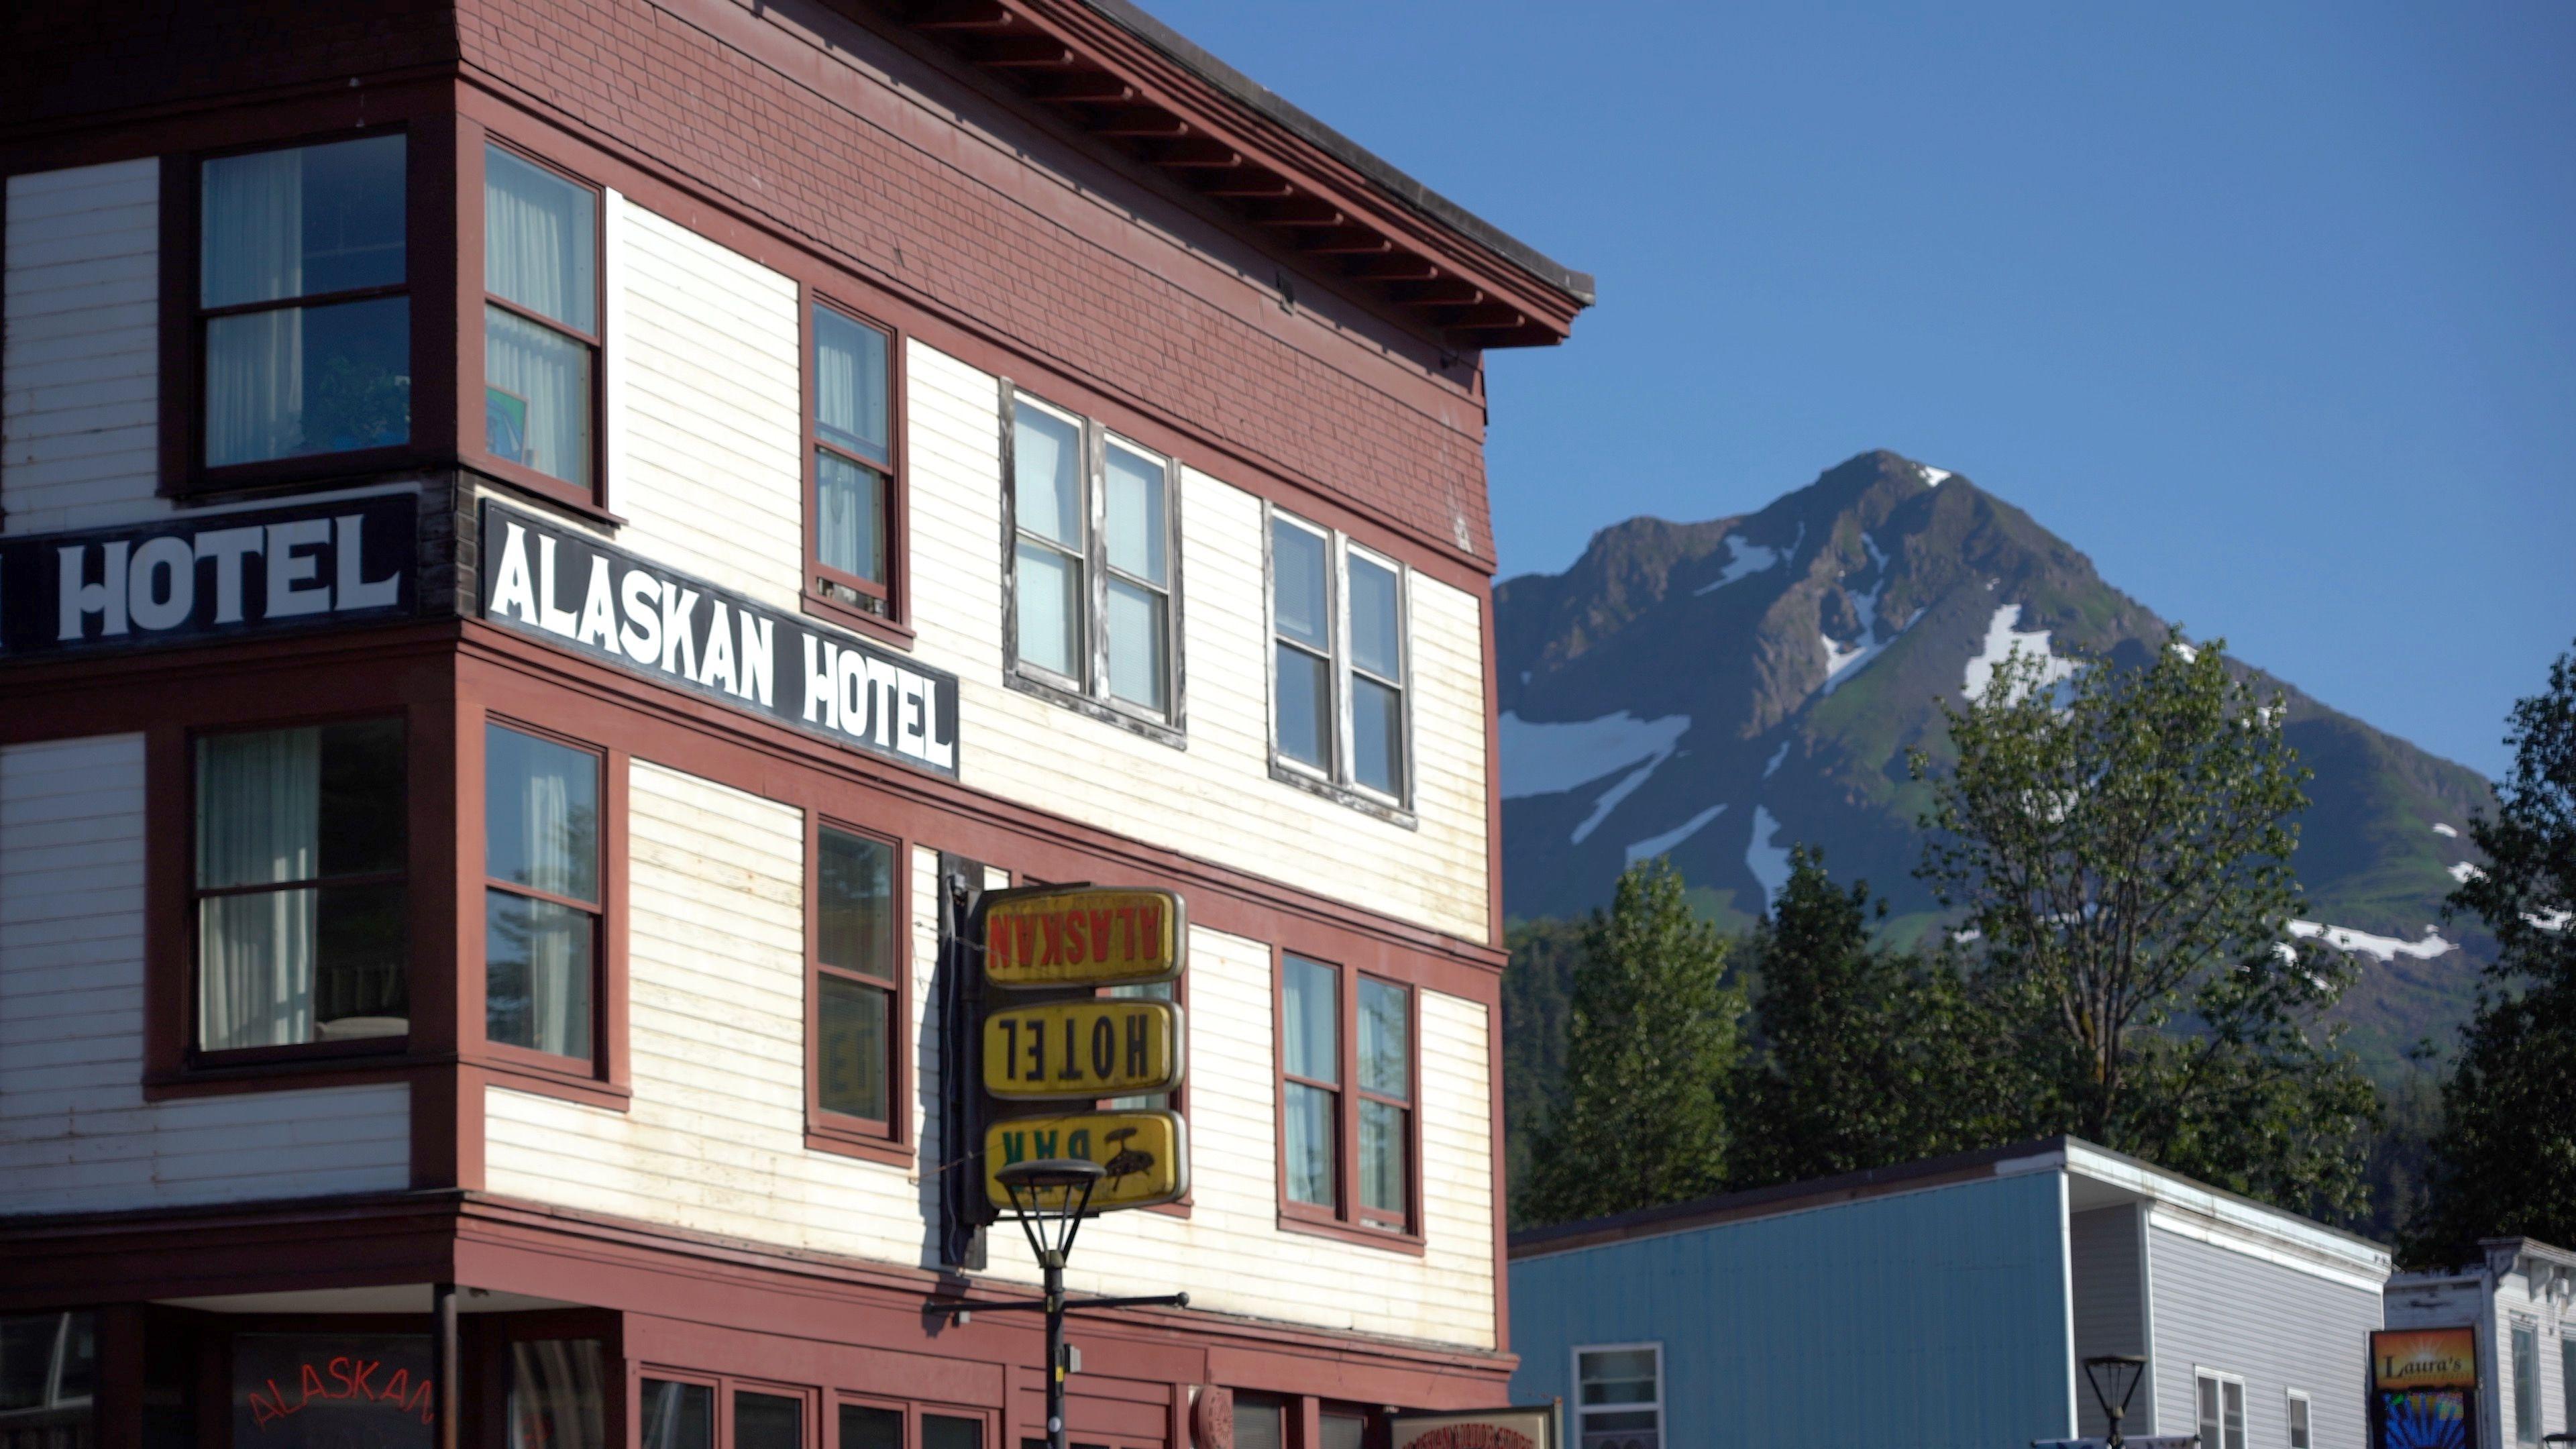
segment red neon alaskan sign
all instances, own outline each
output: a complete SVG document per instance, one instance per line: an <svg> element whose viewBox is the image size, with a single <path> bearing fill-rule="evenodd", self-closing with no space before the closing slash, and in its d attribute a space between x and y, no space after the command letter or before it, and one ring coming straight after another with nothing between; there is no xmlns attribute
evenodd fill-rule
<svg viewBox="0 0 2576 1449"><path fill-rule="evenodd" d="M264 1379L265 1395L258 1387L249 1390L247 1404L257 1429L265 1433L269 1426L319 1404L387 1404L403 1415L417 1412L420 1424L434 1423L434 1381L424 1373L416 1381L408 1367L397 1367L379 1379L387 1361L355 1355L335 1355L319 1363L307 1358L297 1365L297 1387L293 1391L280 1388L274 1375Z"/></svg>

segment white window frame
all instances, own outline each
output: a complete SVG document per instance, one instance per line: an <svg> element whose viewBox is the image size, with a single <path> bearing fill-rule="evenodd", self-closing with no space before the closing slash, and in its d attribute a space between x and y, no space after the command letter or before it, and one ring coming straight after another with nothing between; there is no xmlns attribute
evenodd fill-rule
<svg viewBox="0 0 2576 1449"><path fill-rule="evenodd" d="M1002 572L1004 583L1003 647L1005 683L1014 690L1043 698L1174 747L1186 749L1182 534L1182 469L1177 460L1002 379L1000 385ZM1016 558L1021 532L1016 519L1016 425L1020 409L1031 408L1077 430L1080 451L1083 594L1077 651L1084 677L1075 678L1021 658L1018 649L1018 586ZM1108 664L1107 450L1112 445L1162 466L1164 479L1164 545L1169 580L1161 587L1166 603L1167 634L1163 680L1166 708L1159 711L1122 699L1110 691Z"/></svg>
<svg viewBox="0 0 2576 1449"><path fill-rule="evenodd" d="M2200 1449L2249 1449L2251 1436L2250 1406L2247 1395L2247 1382L2244 1375L2199 1365L2194 1365L2194 1395L2192 1423L2196 1432L2204 1421L2200 1417L2199 1386L2202 1381L2214 1381L2219 1384L2219 1441L2215 1443L2204 1442ZM2227 1392L2231 1386L2235 1389L2240 1423L2238 1442L2231 1444L2225 1442L2225 1429Z"/></svg>
<svg viewBox="0 0 2576 1449"><path fill-rule="evenodd" d="M2512 1359L2507 1375L2511 1379L2512 1403L2505 1408L2510 1422L2500 1437L2513 1444L2540 1444L2546 1433L2546 1404L2542 1389L2541 1335L2537 1318L2514 1313L2507 1315L2503 1351ZM2531 1345L2530 1366L2527 1388L2519 1348L2525 1336ZM2527 1401L2531 1411L2527 1417L2522 1411Z"/></svg>
<svg viewBox="0 0 2576 1449"><path fill-rule="evenodd" d="M2285 1419L2289 1449L2314 1449L2315 1440L2312 1396L2306 1390L2288 1389L2285 1396ZM2305 1442L2301 1442L2299 1437L2301 1416L2305 1418Z"/></svg>
<svg viewBox="0 0 2576 1449"><path fill-rule="evenodd" d="M1656 1415L1654 1433L1659 1449L1668 1445L1663 1388L1666 1381L1664 1352L1661 1340L1636 1342L1575 1345L1570 1352L1568 1389L1574 1418L1571 1427L1572 1449L1579 1449L1584 1441L1584 1421L1589 1413L1629 1413L1650 1410ZM1655 1394L1652 1403L1588 1406L1582 1400L1583 1379L1582 1358L1586 1353L1631 1352L1642 1350L1653 1354Z"/></svg>
<svg viewBox="0 0 2576 1449"><path fill-rule="evenodd" d="M1415 724L1414 636L1411 628L1413 571L1399 560L1355 541L1345 534L1265 501L1262 523L1264 651L1268 704L1266 724L1271 778L1412 828L1417 824L1413 811L1419 771ZM1328 771L1284 754L1279 747L1278 621L1273 540L1281 522L1321 539L1327 550L1330 656L1327 673L1333 696L1329 710L1333 734ZM1354 555L1392 572L1396 580L1397 633L1402 678L1391 682L1399 694L1401 766L1398 793L1389 794L1355 779L1349 564Z"/></svg>

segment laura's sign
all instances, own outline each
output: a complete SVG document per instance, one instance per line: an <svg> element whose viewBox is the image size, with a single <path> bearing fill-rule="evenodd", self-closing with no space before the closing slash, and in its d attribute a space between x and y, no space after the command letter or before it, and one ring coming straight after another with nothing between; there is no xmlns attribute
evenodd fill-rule
<svg viewBox="0 0 2576 1449"><path fill-rule="evenodd" d="M61 650L149 645L409 615L414 610L415 496L404 493L269 510L189 515L121 528L0 540L0 659Z"/></svg>
<svg viewBox="0 0 2576 1449"><path fill-rule="evenodd" d="M958 773L958 683L955 676L913 663L840 632L828 630L486 499L480 525L482 618L830 739L846 747L952 777Z"/></svg>
<svg viewBox="0 0 2576 1449"><path fill-rule="evenodd" d="M995 900L985 910L983 925L987 979L1009 989L1151 983L1176 979L1185 967L1187 933L1180 896L1165 890L1076 887L1055 891L1012 894Z"/></svg>
<svg viewBox="0 0 2576 1449"><path fill-rule="evenodd" d="M1079 1100L1171 1092L1183 1078L1181 1009L1171 1003L1147 999L1111 998L1003 1007L988 1014L983 1025L983 1080L988 1093L1007 1100Z"/></svg>
<svg viewBox="0 0 2576 1449"><path fill-rule="evenodd" d="M1072 1159L1095 1162L1105 1169L1088 1202L1091 1211L1150 1206L1175 1201L1188 1193L1189 1181L1186 1127L1177 1112L1159 1110L1127 1112L1087 1112L1060 1116L1009 1118L988 1125L985 1141L986 1192L994 1207L1013 1207L1009 1188L996 1175L1000 1169L1022 1162Z"/></svg>
<svg viewBox="0 0 2576 1449"><path fill-rule="evenodd" d="M2477 1444L2477 1344L2473 1327L2375 1331L2370 1336L2372 1397L2370 1404L2371 1444L2378 1449L2471 1449Z"/></svg>

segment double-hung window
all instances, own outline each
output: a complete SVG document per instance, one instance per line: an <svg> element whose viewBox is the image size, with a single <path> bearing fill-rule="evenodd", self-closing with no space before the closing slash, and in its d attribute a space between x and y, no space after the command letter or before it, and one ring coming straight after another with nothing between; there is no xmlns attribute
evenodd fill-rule
<svg viewBox="0 0 2576 1449"><path fill-rule="evenodd" d="M1400 984L1292 954L1282 954L1280 975L1281 1155L1284 1211L1293 1218L1351 1224L1370 1230L1399 1233L1411 1230L1415 1155L1413 991Z"/></svg>
<svg viewBox="0 0 2576 1449"><path fill-rule="evenodd" d="M1012 578L1011 678L1014 685L1172 737L1181 723L1175 465L1170 461L1082 419L1019 393L1011 400L1008 456Z"/></svg>
<svg viewBox="0 0 2576 1449"><path fill-rule="evenodd" d="M2197 1427L2202 1449L2246 1449L2247 1437L2244 1381L2238 1377L2202 1370L2195 1373Z"/></svg>
<svg viewBox="0 0 2576 1449"><path fill-rule="evenodd" d="M410 442L412 362L406 235L406 136L396 133L206 159L198 170L199 465L206 470L240 469L298 457L396 447Z"/></svg>
<svg viewBox="0 0 2576 1449"><path fill-rule="evenodd" d="M2513 1382L2513 1422L2515 1443L2538 1444L2542 1436L2540 1365L2537 1326L2526 1322L2514 1322L2509 1329Z"/></svg>
<svg viewBox="0 0 2576 1449"><path fill-rule="evenodd" d="M595 501L595 389L601 339L598 269L600 194L495 144L484 151L484 448L491 457L548 481L582 502Z"/></svg>
<svg viewBox="0 0 2576 1449"><path fill-rule="evenodd" d="M2288 1390L2286 1401L2288 1449L2314 1449L2311 1419L2311 1396L2302 1390Z"/></svg>
<svg viewBox="0 0 2576 1449"><path fill-rule="evenodd" d="M485 736L486 1036L491 1043L590 1062L594 1056L603 914L601 854L602 759L595 753L492 723Z"/></svg>
<svg viewBox="0 0 2576 1449"><path fill-rule="evenodd" d="M195 743L195 1047L201 1055L405 1036L408 1030L405 751L401 722L384 720L199 736Z"/></svg>
<svg viewBox="0 0 2576 1449"><path fill-rule="evenodd" d="M819 1130L889 1140L897 1135L901 960L893 872L895 849L889 842L824 824L816 832L813 884L813 1098Z"/></svg>
<svg viewBox="0 0 2576 1449"><path fill-rule="evenodd" d="M1662 1449L1660 1343L1580 1347L1574 1350L1576 1386L1575 1433L1578 1449Z"/></svg>
<svg viewBox="0 0 2576 1449"><path fill-rule="evenodd" d="M896 479L892 419L891 339L888 333L829 306L812 306L812 504L809 529L813 591L826 600L883 619L898 618L897 582L902 524Z"/></svg>
<svg viewBox="0 0 2576 1449"><path fill-rule="evenodd" d="M1411 795L1407 581L1403 567L1335 533L1276 510L1269 515L1274 777L1319 786L1379 805L1407 808Z"/></svg>

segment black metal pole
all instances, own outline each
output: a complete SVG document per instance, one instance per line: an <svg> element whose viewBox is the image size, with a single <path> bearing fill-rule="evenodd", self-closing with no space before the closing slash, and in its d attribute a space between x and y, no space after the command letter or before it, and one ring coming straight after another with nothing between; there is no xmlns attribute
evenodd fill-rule
<svg viewBox="0 0 2576 1449"><path fill-rule="evenodd" d="M1046 1386L1046 1415L1050 1449L1067 1449L1067 1428L1065 1422L1065 1360L1063 1334L1065 1315L1065 1297L1062 1254L1050 1253L1044 1259Z"/></svg>

